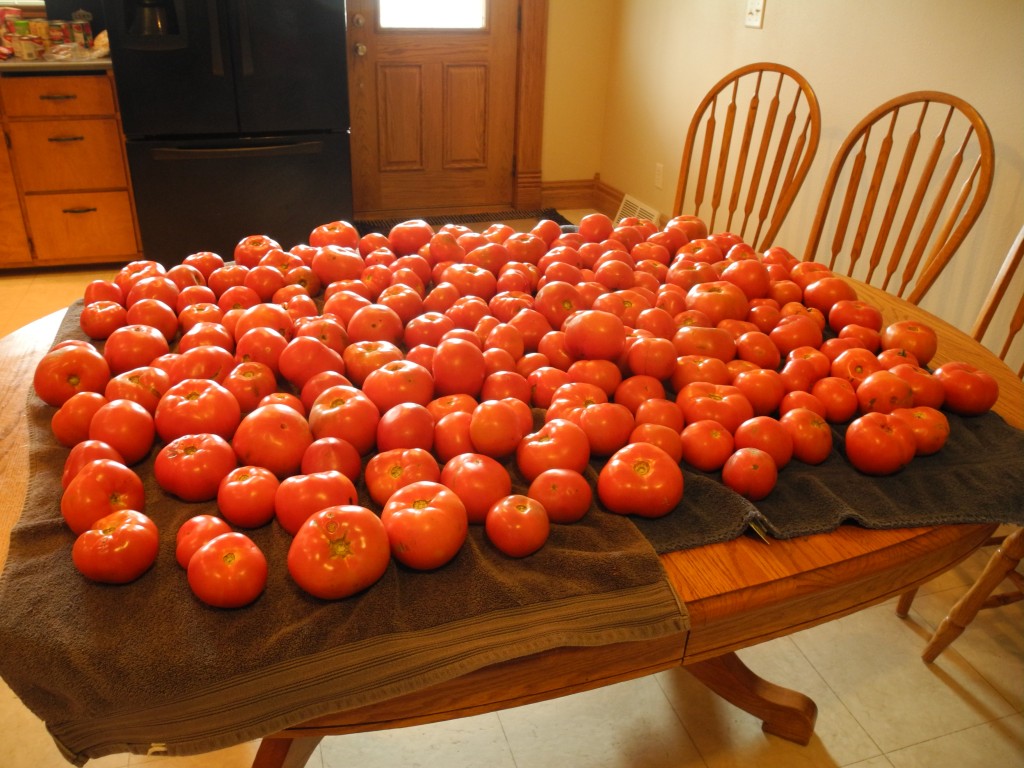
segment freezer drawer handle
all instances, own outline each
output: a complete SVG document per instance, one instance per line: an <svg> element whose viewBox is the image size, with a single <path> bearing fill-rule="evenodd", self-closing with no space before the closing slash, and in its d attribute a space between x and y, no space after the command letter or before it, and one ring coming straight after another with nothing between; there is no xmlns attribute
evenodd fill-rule
<svg viewBox="0 0 1024 768"><path fill-rule="evenodd" d="M38 97L41 100L58 101L73 100L77 98L77 94L43 94Z"/></svg>
<svg viewBox="0 0 1024 768"><path fill-rule="evenodd" d="M68 208L62 209L62 212L68 214L83 214L95 212L99 209L92 207L82 207L80 208Z"/></svg>
<svg viewBox="0 0 1024 768"><path fill-rule="evenodd" d="M48 137L47 142L67 142L84 141L86 137L79 135L77 136L58 136Z"/></svg>
<svg viewBox="0 0 1024 768"><path fill-rule="evenodd" d="M151 151L152 160L162 161L171 160L242 158L282 156L309 155L322 154L324 142L316 141L253 147L210 148L158 148Z"/></svg>

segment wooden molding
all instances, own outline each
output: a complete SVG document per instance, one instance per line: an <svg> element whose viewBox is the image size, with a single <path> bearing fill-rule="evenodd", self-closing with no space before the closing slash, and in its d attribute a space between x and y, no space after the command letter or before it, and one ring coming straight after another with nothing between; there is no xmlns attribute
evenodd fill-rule
<svg viewBox="0 0 1024 768"><path fill-rule="evenodd" d="M570 209L577 208L592 208L613 217L617 212L623 197L622 192L596 178L588 180L577 180L542 182L542 207Z"/></svg>
<svg viewBox="0 0 1024 768"><path fill-rule="evenodd" d="M545 79L548 0L520 0L520 28L518 58L518 91L517 95L514 186L512 203L514 208L525 209L539 208L542 199L541 176L541 160Z"/></svg>

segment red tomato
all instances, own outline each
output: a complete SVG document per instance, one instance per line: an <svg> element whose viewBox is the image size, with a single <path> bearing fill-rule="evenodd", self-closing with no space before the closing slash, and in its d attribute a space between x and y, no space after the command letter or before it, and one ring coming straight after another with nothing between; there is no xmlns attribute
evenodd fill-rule
<svg viewBox="0 0 1024 768"><path fill-rule="evenodd" d="M169 343L160 331L150 325L132 324L114 330L108 337L104 345L103 355L109 366L110 372L114 374L149 365L154 359L169 352Z"/></svg>
<svg viewBox="0 0 1024 768"><path fill-rule="evenodd" d="M66 488L71 481L85 465L96 459L111 459L117 463L124 464L124 460L114 448L101 441L83 440L72 447L65 461L62 473L62 488Z"/></svg>
<svg viewBox="0 0 1024 768"><path fill-rule="evenodd" d="M36 393L47 405L58 407L76 393L82 391L103 392L111 375L111 370L105 358L90 344L84 342L68 345L61 345L47 352L36 366L33 379L33 386Z"/></svg>
<svg viewBox="0 0 1024 768"><path fill-rule="evenodd" d="M941 381L934 376L930 371L917 365L906 363L902 363L891 368L891 372L909 383L913 391L913 406L926 406L934 408L941 408L945 400L945 390Z"/></svg>
<svg viewBox="0 0 1024 768"><path fill-rule="evenodd" d="M528 496L517 494L505 496L495 501L488 511L485 518L485 530L488 538L498 550L511 557L522 558L534 553L544 545L550 533L550 523L546 510L540 502Z"/></svg>
<svg viewBox="0 0 1024 768"><path fill-rule="evenodd" d="M772 330L768 334L782 355L787 355L790 351L803 346L820 347L823 340L822 330L813 319L806 315L791 315L782 317Z"/></svg>
<svg viewBox="0 0 1024 768"><path fill-rule="evenodd" d="M85 304L81 311L79 322L81 328L91 339L106 339L114 330L128 324L127 312L123 305L115 301L99 300Z"/></svg>
<svg viewBox="0 0 1024 768"><path fill-rule="evenodd" d="M343 356L316 337L300 335L291 339L281 351L277 359L278 369L281 375L299 390L312 376L324 371L334 371L345 372L346 368Z"/></svg>
<svg viewBox="0 0 1024 768"><path fill-rule="evenodd" d="M300 467L303 455L313 440L310 427L303 415L291 407L280 404L271 404L258 407L242 419L232 439L232 446L238 458L242 464L266 467L280 479L296 473Z"/></svg>
<svg viewBox="0 0 1024 768"><path fill-rule="evenodd" d="M908 408L900 408L893 410L891 415L904 421L912 430L915 440L915 456L928 455L938 452L948 440L950 428L947 417L940 411L935 408L924 406L915 406Z"/></svg>
<svg viewBox="0 0 1024 768"><path fill-rule="evenodd" d="M378 422L376 442L378 451L385 451L397 448L419 448L430 451L434 443L435 418L424 405L410 402L396 404L383 414Z"/></svg>
<svg viewBox="0 0 1024 768"><path fill-rule="evenodd" d="M75 534L80 534L89 529L95 521L111 513L127 509L144 512L145 493L142 481L136 473L125 465L111 459L96 459L83 466L69 483L61 498L61 513L65 521Z"/></svg>
<svg viewBox="0 0 1024 768"><path fill-rule="evenodd" d="M622 319L612 313L598 310L585 310L568 317L564 325L566 349L575 359L604 360L616 361L625 349L626 332Z"/></svg>
<svg viewBox="0 0 1024 768"><path fill-rule="evenodd" d="M629 437L635 426L635 418L628 408L618 403L606 402L591 404L579 409L574 418L585 433L589 442L591 455L610 456L628 443Z"/></svg>
<svg viewBox="0 0 1024 768"><path fill-rule="evenodd" d="M159 546L158 530L152 520L140 512L132 510L121 510L102 517L78 536L72 548L72 559L77 570L92 581L114 584L124 584L136 580L152 566L156 559Z"/></svg>
<svg viewBox="0 0 1024 768"><path fill-rule="evenodd" d="M710 472L719 470L734 450L734 439L732 433L715 420L700 420L688 424L681 433L682 460L701 471Z"/></svg>
<svg viewBox="0 0 1024 768"><path fill-rule="evenodd" d="M833 437L829 425L822 416L807 408L797 407L788 411L780 417L780 422L790 435L793 446L793 458L808 464L819 464L830 456L833 443Z"/></svg>
<svg viewBox="0 0 1024 768"><path fill-rule="evenodd" d="M511 494L511 478L504 466L493 458L475 453L462 453L448 460L441 471L440 482L455 492L465 505L469 522L475 524L484 522L487 512L492 504L500 498Z"/></svg>
<svg viewBox="0 0 1024 768"><path fill-rule="evenodd" d="M767 415L777 411L786 393L786 387L782 374L771 368L757 368L752 370L738 372L732 381L732 385L749 401L755 415Z"/></svg>
<svg viewBox="0 0 1024 768"><path fill-rule="evenodd" d="M815 382L810 393L819 400L825 408L825 417L829 423L843 423L849 420L856 414L859 402L853 385L848 379L832 376L827 376Z"/></svg>
<svg viewBox="0 0 1024 768"><path fill-rule="evenodd" d="M888 325L881 333L881 343L882 349L898 348L907 350L915 356L921 366L926 366L931 360L937 349L938 341L935 331L928 325L912 320L901 320Z"/></svg>
<svg viewBox="0 0 1024 768"><path fill-rule="evenodd" d="M262 401L266 397L276 391L277 381L273 370L266 364L254 361L237 363L231 370L222 382L223 386L234 395L239 405L241 412L248 413L255 409Z"/></svg>
<svg viewBox="0 0 1024 768"><path fill-rule="evenodd" d="M276 489L273 501L273 510L278 522L285 531L294 536L298 529L312 514L331 506L358 504L358 495L353 481L339 471L329 470L306 475L293 475L282 480Z"/></svg>
<svg viewBox="0 0 1024 768"><path fill-rule="evenodd" d="M437 482L419 481L399 489L388 499L381 513L381 520L387 533L392 555L404 565L419 570L431 570L441 567L455 557L465 541L468 531L468 521L464 504L454 492Z"/></svg>
<svg viewBox="0 0 1024 768"><path fill-rule="evenodd" d="M934 375L942 384L945 396L944 404L947 409L960 415L970 416L979 415L988 411L995 405L999 396L998 382L988 373L970 364L958 361L946 363L935 370Z"/></svg>
<svg viewBox="0 0 1024 768"><path fill-rule="evenodd" d="M471 415L470 422L470 438L475 452L495 458L502 458L513 454L523 435L518 414L511 404L504 400L485 400L475 407Z"/></svg>
<svg viewBox="0 0 1024 768"><path fill-rule="evenodd" d="M819 310L825 317L829 317L831 311L836 304L841 301L857 301L856 291L851 284L842 278L833 276L825 276L810 283L804 288L803 301L805 306Z"/></svg>
<svg viewBox="0 0 1024 768"><path fill-rule="evenodd" d="M590 444L586 434L580 426L565 419L554 419L547 422L537 431L527 435L520 441L516 450L517 465L521 473L528 482L532 482L536 477L546 470L555 468L572 470L581 473L587 466L590 456Z"/></svg>
<svg viewBox="0 0 1024 768"><path fill-rule="evenodd" d="M714 326L722 320L728 318L744 320L749 312L749 302L743 291L731 282L721 280L695 284L687 293L686 304L688 309L695 309L705 313Z"/></svg>
<svg viewBox="0 0 1024 768"><path fill-rule="evenodd" d="M791 434L780 421L768 416L756 416L740 424L734 435L734 443L736 448L758 448L769 454L772 458L777 470L781 470L788 464L794 453L794 442Z"/></svg>
<svg viewBox="0 0 1024 768"><path fill-rule="evenodd" d="M916 443L913 432L906 422L890 414L868 413L855 420L847 427L844 444L847 459L857 470L870 475L888 475L900 471L913 459L916 449Z"/></svg>
<svg viewBox="0 0 1024 768"><path fill-rule="evenodd" d="M367 374L361 389L377 406L382 414L398 403L415 403L425 406L433 399L434 381L430 371L422 366L407 360L399 360L386 363Z"/></svg>
<svg viewBox="0 0 1024 768"><path fill-rule="evenodd" d="M237 526L245 528L255 528L265 525L273 518L275 497L279 484L277 477L269 470L263 467L248 465L231 469L221 481L218 487L216 496L218 508L227 520Z"/></svg>
<svg viewBox="0 0 1024 768"><path fill-rule="evenodd" d="M187 574L189 585L196 597L208 605L220 608L233 608L242 607L255 601L265 588L268 570L266 558L256 544L243 533L232 532L219 535L202 545L188 561Z"/></svg>
<svg viewBox="0 0 1024 768"><path fill-rule="evenodd" d="M133 400L141 405L152 414L160 400L171 385L170 378L166 371L152 366L147 366L119 374L110 379L103 393L108 400L123 399Z"/></svg>
<svg viewBox="0 0 1024 768"><path fill-rule="evenodd" d="M591 508L593 497L593 490L589 482L580 472L571 469L554 468L543 471L534 477L527 492L529 497L537 500L544 507L551 522L561 524L569 524L579 521Z"/></svg>
<svg viewBox="0 0 1024 768"><path fill-rule="evenodd" d="M377 582L384 574L390 562L390 547L387 533L381 520L369 509L355 505L343 505L328 508L314 514L301 526L290 544L287 560L289 573L298 586L313 596L327 600L341 599L362 591Z"/></svg>
<svg viewBox="0 0 1024 768"><path fill-rule="evenodd" d="M368 454L375 445L377 429L380 419L379 409L364 393L352 386L336 385L327 388L317 397L309 411L309 427L314 438L335 437L344 439L351 443L362 456Z"/></svg>
<svg viewBox="0 0 1024 768"><path fill-rule="evenodd" d="M667 453L678 463L682 457L681 437L680 432L670 427L660 424L647 423L636 425L628 437L628 443L644 442L653 444L661 448Z"/></svg>
<svg viewBox="0 0 1024 768"><path fill-rule="evenodd" d="M475 397L480 394L487 372L482 349L467 340L458 338L446 338L438 344L433 360L433 373L436 397L454 394L465 394Z"/></svg>
<svg viewBox="0 0 1024 768"><path fill-rule="evenodd" d="M861 347L857 347L841 352L831 363L831 376L847 379L856 390L864 380L872 373L882 370L881 364L874 353Z"/></svg>
<svg viewBox="0 0 1024 768"><path fill-rule="evenodd" d="M236 245L233 251L233 257L235 262L243 266L250 267L256 266L262 258L268 252L274 249L280 250L280 245L271 238L265 235L254 234L242 238Z"/></svg>
<svg viewBox="0 0 1024 768"><path fill-rule="evenodd" d="M765 451L752 447L745 447L737 450L728 458L722 468L722 481L728 487L751 501L755 501L765 498L775 486L777 481L777 469L771 455Z"/></svg>
<svg viewBox="0 0 1024 768"><path fill-rule="evenodd" d="M434 235L432 227L422 219L411 219L395 225L390 230L387 238L391 248L398 257L417 253L423 246L428 244Z"/></svg>
<svg viewBox="0 0 1024 768"><path fill-rule="evenodd" d="M160 487L185 501L192 502L208 501L217 497L219 486L228 473L237 466L235 452L227 441L218 435L200 433L177 438L166 445L158 452L153 467L153 474Z"/></svg>
<svg viewBox="0 0 1024 768"><path fill-rule="evenodd" d="M440 477L440 469L437 462L429 452L420 448L392 449L375 454L367 463L364 472L364 478L370 497L379 505L383 505L393 493L402 487L418 481L438 481Z"/></svg>
<svg viewBox="0 0 1024 768"><path fill-rule="evenodd" d="M913 391L910 384L906 380L887 370L881 370L868 375L856 389L860 413L873 412L890 413L897 408L907 408L913 404Z"/></svg>
<svg viewBox="0 0 1024 768"><path fill-rule="evenodd" d="M88 438L89 425L94 415L109 400L101 393L81 391L76 393L63 403L53 415L51 419L51 430L59 443L67 447L71 447Z"/></svg>
<svg viewBox="0 0 1024 768"><path fill-rule="evenodd" d="M175 536L175 556L178 563L183 569L187 569L189 561L194 553L207 542L219 535L231 532L231 527L224 519L214 515L204 514L192 517L180 526Z"/></svg>
<svg viewBox="0 0 1024 768"><path fill-rule="evenodd" d="M607 509L618 514L633 514L643 517L661 517L672 511L682 499L684 487L683 475L678 463L662 449L650 443L632 443L615 452L600 470L597 487L598 497Z"/></svg>
<svg viewBox="0 0 1024 768"><path fill-rule="evenodd" d="M716 421L732 433L743 421L754 416L754 410L749 400L737 387L729 385L719 385L696 382L686 386L678 393L676 401L682 410L686 423L710 419Z"/></svg>
<svg viewBox="0 0 1024 768"><path fill-rule="evenodd" d="M154 414L155 427L160 438L166 442L187 434L213 433L230 440L241 420L241 410L237 400L231 392L217 382L206 379L186 379L168 388L158 404Z"/></svg>

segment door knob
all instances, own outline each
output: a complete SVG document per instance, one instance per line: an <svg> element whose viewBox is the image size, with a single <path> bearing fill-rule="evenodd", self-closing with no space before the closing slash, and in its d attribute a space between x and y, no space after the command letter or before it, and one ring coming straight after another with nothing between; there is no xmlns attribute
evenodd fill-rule
<svg viewBox="0 0 1024 768"><path fill-rule="evenodd" d="M361 14L353 14L352 22L354 27L361 28L365 25L365 17Z"/></svg>
<svg viewBox="0 0 1024 768"><path fill-rule="evenodd" d="M357 56L365 56L367 52L367 46L362 43L356 43L354 46L354 51Z"/></svg>

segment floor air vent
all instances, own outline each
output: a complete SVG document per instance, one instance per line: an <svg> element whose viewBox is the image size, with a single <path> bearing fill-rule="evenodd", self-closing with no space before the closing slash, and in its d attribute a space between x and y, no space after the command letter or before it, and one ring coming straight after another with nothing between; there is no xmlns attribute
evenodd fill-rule
<svg viewBox="0 0 1024 768"><path fill-rule="evenodd" d="M660 225L660 213L651 206L641 202L628 194L624 196L614 220L618 221L626 217L634 217L651 220L656 224Z"/></svg>

